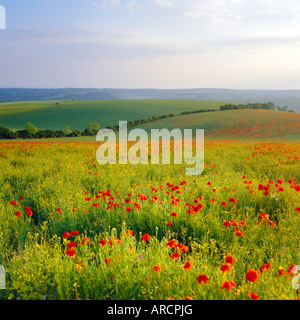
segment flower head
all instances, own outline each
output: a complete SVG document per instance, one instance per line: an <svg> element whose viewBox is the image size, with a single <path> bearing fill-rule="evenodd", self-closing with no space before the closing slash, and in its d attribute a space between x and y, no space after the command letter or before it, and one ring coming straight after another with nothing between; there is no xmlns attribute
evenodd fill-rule
<svg viewBox="0 0 300 320"><path fill-rule="evenodd" d="M207 286L209 280L208 276L200 274L197 278L197 281L200 285L203 281Z"/></svg>
<svg viewBox="0 0 300 320"><path fill-rule="evenodd" d="M257 271L253 269L249 269L246 274L246 279L251 282L256 282L258 279L259 275Z"/></svg>

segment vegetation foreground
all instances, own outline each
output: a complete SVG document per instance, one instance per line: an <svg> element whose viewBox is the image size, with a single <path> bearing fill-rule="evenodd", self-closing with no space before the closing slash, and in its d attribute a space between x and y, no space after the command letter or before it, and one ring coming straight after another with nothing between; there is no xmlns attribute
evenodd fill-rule
<svg viewBox="0 0 300 320"><path fill-rule="evenodd" d="M97 143L65 143L11 142L0 144L1 172L0 181L0 264L6 268L6 290L0 290L0 299L145 299L207 299L256 300L299 299L300 292L292 286L292 282L297 276L297 267L300 263L300 186L299 143L233 142L205 142L205 169L200 176L185 176L185 165L99 165L95 159Z"/></svg>

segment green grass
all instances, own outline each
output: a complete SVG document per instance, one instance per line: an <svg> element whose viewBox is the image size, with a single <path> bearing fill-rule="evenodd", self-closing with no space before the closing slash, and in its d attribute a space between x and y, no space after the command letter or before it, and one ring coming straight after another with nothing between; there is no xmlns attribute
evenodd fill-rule
<svg viewBox="0 0 300 320"><path fill-rule="evenodd" d="M184 111L204 109L218 109L223 102L198 100L199 101L187 100L90 100L86 101L79 101L59 102L59 105L55 105L56 101L52 102L26 102L0 103L0 126L4 126L12 130L23 129L27 120L40 129L46 129L61 130L68 124L72 130L76 129L83 130L87 127L88 123L99 123L101 127L114 125L118 125L119 120L137 120L154 116L174 113L179 114Z"/></svg>

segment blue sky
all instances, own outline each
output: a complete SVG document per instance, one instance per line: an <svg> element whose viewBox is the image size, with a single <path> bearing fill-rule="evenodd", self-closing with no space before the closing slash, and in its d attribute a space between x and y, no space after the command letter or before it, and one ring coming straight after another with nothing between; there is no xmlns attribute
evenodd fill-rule
<svg viewBox="0 0 300 320"><path fill-rule="evenodd" d="M264 89L300 89L300 1L294 0L121 0L0 0L0 4L6 8L6 30L0 30L0 87L47 87L140 88L209 88Z"/></svg>

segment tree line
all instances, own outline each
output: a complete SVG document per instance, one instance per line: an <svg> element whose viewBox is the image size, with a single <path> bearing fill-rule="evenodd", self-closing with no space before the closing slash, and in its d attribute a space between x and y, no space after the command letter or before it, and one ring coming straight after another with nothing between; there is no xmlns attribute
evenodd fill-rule
<svg viewBox="0 0 300 320"><path fill-rule="evenodd" d="M198 110L188 111L181 112L180 116L181 115L184 115L198 113L208 112L221 111L218 109L202 109Z"/></svg>
<svg viewBox="0 0 300 320"><path fill-rule="evenodd" d="M82 133L79 129L71 130L69 126L67 126L62 130L54 130L48 129L44 130L40 130L35 126L29 122L27 122L24 129L20 130L13 131L0 125L0 139L32 139L51 138L68 137L87 136L91 136L96 135L100 128L99 124L95 123L90 123L86 129Z"/></svg>
<svg viewBox="0 0 300 320"><path fill-rule="evenodd" d="M274 110L282 111L295 112L292 110L288 110L288 107L286 106L282 106L284 107L277 106L272 102L263 103L255 102L257 103L238 104L228 103L224 105L219 106L221 111L226 110L248 109L255 109Z"/></svg>

